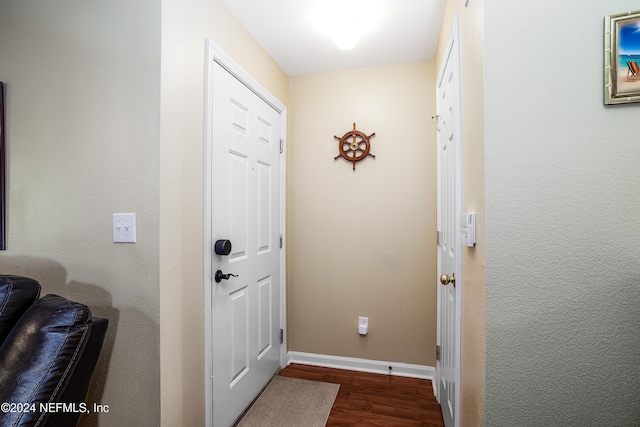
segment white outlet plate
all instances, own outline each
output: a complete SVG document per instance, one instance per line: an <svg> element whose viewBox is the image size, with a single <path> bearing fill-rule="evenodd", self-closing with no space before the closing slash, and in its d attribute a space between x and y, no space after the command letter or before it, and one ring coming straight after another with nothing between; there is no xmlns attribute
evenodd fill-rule
<svg viewBox="0 0 640 427"><path fill-rule="evenodd" d="M136 243L136 213L119 213L117 214L113 214L113 242L120 243Z"/></svg>
<svg viewBox="0 0 640 427"><path fill-rule="evenodd" d="M367 335L368 333L368 317L359 317L358 327L358 331L360 335Z"/></svg>

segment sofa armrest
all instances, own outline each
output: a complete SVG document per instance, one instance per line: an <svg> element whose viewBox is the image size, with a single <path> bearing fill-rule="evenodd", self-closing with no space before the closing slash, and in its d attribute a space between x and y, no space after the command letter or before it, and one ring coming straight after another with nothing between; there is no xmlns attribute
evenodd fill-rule
<svg viewBox="0 0 640 427"><path fill-rule="evenodd" d="M29 307L12 330L0 348L0 402L33 405L34 411L0 413L0 425L9 425L15 427L43 426L52 412L41 410L40 405L59 401L69 384L73 374L79 364L89 338L92 318L88 307L56 295L46 295Z"/></svg>
<svg viewBox="0 0 640 427"><path fill-rule="evenodd" d="M40 294L40 286L38 282L32 279L26 277L10 275L0 275L0 346L13 328L24 313L38 298Z"/></svg>
<svg viewBox="0 0 640 427"><path fill-rule="evenodd" d="M90 326L90 333L81 357L64 391L58 401L68 403L86 403L87 411L94 411L91 402L86 402L87 394L90 386L93 373L98 362L103 343L105 338L108 326L108 320L104 318L99 318L93 317ZM78 412L68 411L63 411L52 413L47 421L46 425L54 427L65 426L76 426L82 413Z"/></svg>

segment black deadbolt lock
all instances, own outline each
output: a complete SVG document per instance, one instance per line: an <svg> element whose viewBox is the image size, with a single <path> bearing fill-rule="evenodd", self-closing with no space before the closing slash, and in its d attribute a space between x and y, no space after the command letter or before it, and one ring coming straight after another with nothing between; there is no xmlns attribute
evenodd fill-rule
<svg viewBox="0 0 640 427"><path fill-rule="evenodd" d="M217 240L214 246L214 250L217 255L221 255L226 256L230 254L231 252L232 246L230 240Z"/></svg>

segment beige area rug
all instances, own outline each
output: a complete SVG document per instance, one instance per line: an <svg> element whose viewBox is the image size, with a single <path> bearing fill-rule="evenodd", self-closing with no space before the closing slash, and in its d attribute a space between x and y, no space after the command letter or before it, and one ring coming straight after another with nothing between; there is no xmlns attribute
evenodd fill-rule
<svg viewBox="0 0 640 427"><path fill-rule="evenodd" d="M238 424L237 427L324 427L338 392L339 385L335 384L297 379L279 376L275 376Z"/></svg>

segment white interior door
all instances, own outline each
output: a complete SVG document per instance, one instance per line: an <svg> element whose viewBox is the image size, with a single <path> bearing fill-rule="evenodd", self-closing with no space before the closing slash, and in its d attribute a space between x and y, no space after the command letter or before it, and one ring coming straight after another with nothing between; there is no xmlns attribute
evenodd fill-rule
<svg viewBox="0 0 640 427"><path fill-rule="evenodd" d="M231 241L231 252L227 255L218 255L210 246L210 297L211 347L207 354L212 358L211 367L212 384L209 395L212 406L211 424L215 427L228 427L237 419L281 366L281 268L280 245L281 203L280 199L281 161L281 120L280 113L219 64L214 62L212 72L212 106L207 109L211 115L210 183L211 247L218 239ZM218 282L215 277L217 271L235 276L225 276Z"/></svg>
<svg viewBox="0 0 640 427"><path fill-rule="evenodd" d="M451 35L438 77L436 92L437 96L436 109L438 117L438 228L439 232L438 247L438 342L440 346L440 357L436 364L437 376L437 392L446 427L459 426L459 407L460 331L459 327L460 307L461 271L460 255L461 245L459 220L461 216L461 161L459 79L457 40L458 28L456 19L452 28Z"/></svg>

